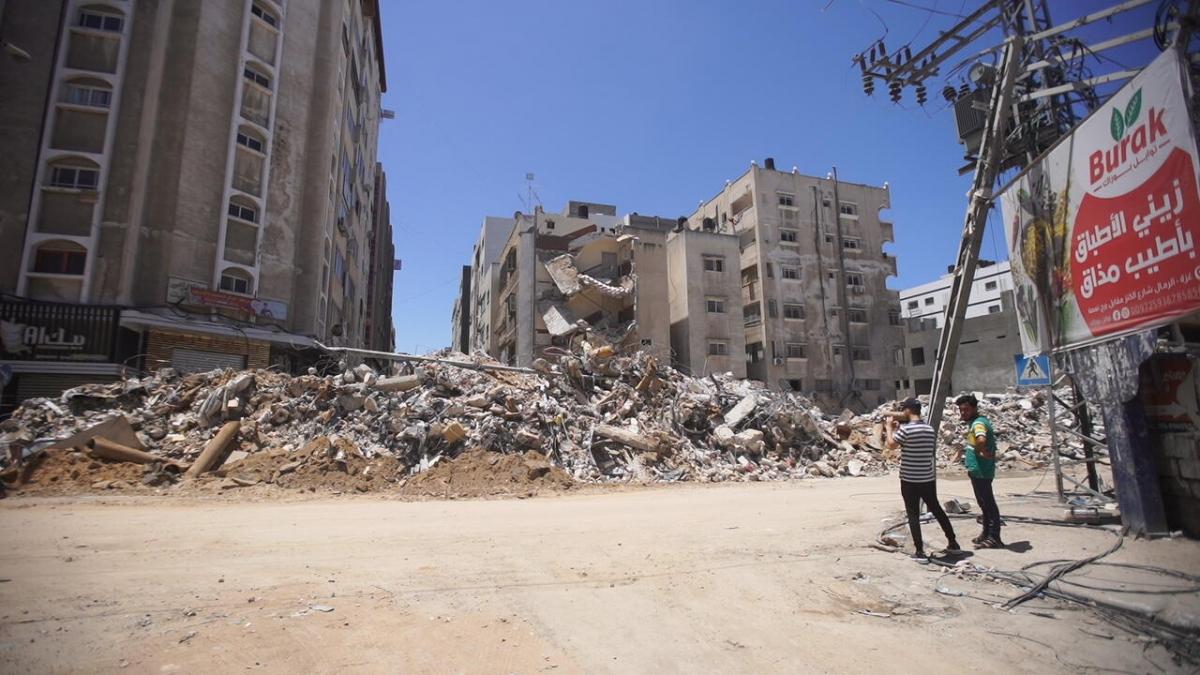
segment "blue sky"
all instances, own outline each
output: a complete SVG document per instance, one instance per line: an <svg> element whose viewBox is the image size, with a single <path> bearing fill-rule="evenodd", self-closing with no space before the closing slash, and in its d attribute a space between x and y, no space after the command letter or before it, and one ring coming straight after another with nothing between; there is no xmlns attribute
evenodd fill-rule
<svg viewBox="0 0 1200 675"><path fill-rule="evenodd" d="M956 175L963 162L952 117L932 82L926 108L917 107L910 89L899 107L890 102L883 87L867 98L850 58L885 34L889 51L909 41L921 47L957 20L886 0L416 0L382 0L388 88L383 104L397 115L382 123L380 157L386 172L396 248L404 269L395 275L394 313L399 351L424 352L449 345L450 313L460 278L484 215L509 215L522 208L526 171L536 174L535 187L547 211L559 211L569 198L616 204L619 212L684 216L747 168L750 161L772 156L783 170L796 165L803 174L824 175L835 165L842 180L891 186L896 239L887 249L899 258L899 274L889 285L897 289L933 280L954 260L970 178ZM1080 0L1055 0L1051 5L1056 23L1113 4ZM1109 36L1150 26L1153 4L1098 30ZM954 14L978 5L975 0L907 0ZM1154 48L1149 44L1110 53L1113 58L1144 65ZM984 257L1004 258L1003 234L994 228L984 244Z"/></svg>

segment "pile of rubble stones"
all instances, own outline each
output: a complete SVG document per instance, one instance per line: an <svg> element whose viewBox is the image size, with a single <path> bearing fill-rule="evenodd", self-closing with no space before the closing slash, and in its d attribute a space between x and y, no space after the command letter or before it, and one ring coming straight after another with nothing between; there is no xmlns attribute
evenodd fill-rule
<svg viewBox="0 0 1200 675"><path fill-rule="evenodd" d="M0 461L0 477L10 484L39 484L39 473L79 489L174 484L185 474L231 487L267 484L296 488L371 491L396 488L470 450L522 456L522 466L539 466L529 477L549 476L582 482L747 481L884 474L896 466L899 452L885 448L882 419L894 404L866 414L827 416L800 394L775 392L728 375L691 378L641 352L625 355L585 344L579 353L563 353L554 364L539 358L530 369L500 369L487 357L444 352L404 374L384 376L364 364L348 368L343 362L336 374L294 376L267 370L245 371L220 370L183 376L168 367L146 377L75 387L56 399L29 399L0 425L0 443L11 448ZM1050 448L1043 395L981 395L983 412L993 418L1000 440L1000 462L1005 470L1045 467ZM940 462L946 469L962 430L955 425L944 425Z"/></svg>

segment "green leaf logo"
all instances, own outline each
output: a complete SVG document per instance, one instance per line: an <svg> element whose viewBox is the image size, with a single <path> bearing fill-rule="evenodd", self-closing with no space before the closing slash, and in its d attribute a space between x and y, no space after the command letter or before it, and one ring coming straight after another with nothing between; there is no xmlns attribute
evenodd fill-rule
<svg viewBox="0 0 1200 675"><path fill-rule="evenodd" d="M1132 128L1140 113L1142 100L1142 91L1140 88L1130 99L1126 106L1124 116L1125 128Z"/></svg>
<svg viewBox="0 0 1200 675"><path fill-rule="evenodd" d="M1114 108L1110 125L1110 130L1114 141L1120 141L1124 134L1125 130L1125 123L1121 112L1118 108Z"/></svg>

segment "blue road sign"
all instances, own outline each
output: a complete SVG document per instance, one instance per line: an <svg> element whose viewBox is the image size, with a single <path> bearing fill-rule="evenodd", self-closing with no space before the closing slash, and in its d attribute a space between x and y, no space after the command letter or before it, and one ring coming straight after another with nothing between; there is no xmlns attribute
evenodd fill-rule
<svg viewBox="0 0 1200 675"><path fill-rule="evenodd" d="M1051 385L1050 364L1049 355L1040 355L1028 357L1018 354L1015 355L1016 381L1017 386L1047 386Z"/></svg>

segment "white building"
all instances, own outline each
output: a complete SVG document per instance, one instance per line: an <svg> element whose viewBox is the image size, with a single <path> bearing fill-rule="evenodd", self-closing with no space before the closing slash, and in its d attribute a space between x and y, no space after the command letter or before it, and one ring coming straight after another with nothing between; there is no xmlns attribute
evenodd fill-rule
<svg viewBox="0 0 1200 675"><path fill-rule="evenodd" d="M1002 293L1014 290L1009 261L1004 261L985 265L982 260L976 271L966 315L966 319L1003 312ZM950 298L953 275L948 273L934 281L900 291L901 310L903 319L935 319L937 328L941 329L946 308Z"/></svg>

